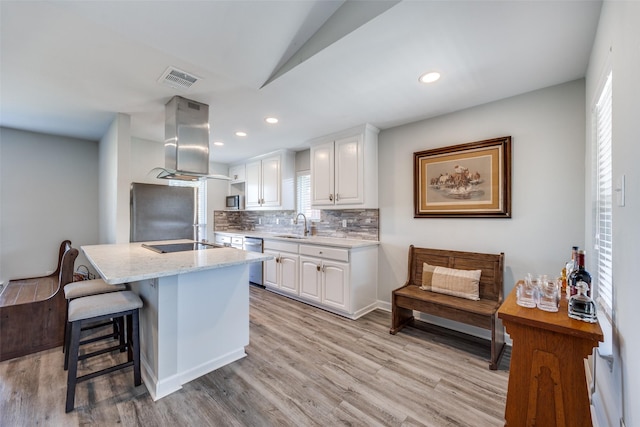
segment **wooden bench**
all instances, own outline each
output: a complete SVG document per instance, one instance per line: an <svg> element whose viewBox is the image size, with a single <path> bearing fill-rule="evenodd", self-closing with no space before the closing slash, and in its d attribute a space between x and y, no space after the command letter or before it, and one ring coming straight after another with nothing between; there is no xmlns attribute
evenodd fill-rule
<svg viewBox="0 0 640 427"><path fill-rule="evenodd" d="M497 311L503 301L503 278L504 254L489 254L420 248L411 245L409 249L408 262L408 278L406 284L392 292L392 325L389 333L395 334L405 326L414 322L413 310L483 328L491 331L491 348L490 369L496 370L504 351L504 329L500 320L497 316ZM431 265L466 270L481 270L478 301L420 289L422 282L423 262Z"/></svg>
<svg viewBox="0 0 640 427"><path fill-rule="evenodd" d="M6 360L63 345L66 303L63 289L65 285L73 280L73 266L78 253L77 249L72 249L70 241L66 240L60 245L57 269L53 273L47 276L11 280L0 296L0 361ZM70 273L60 278L61 265L63 260L63 256L67 250L73 251L64 260L71 266L65 270Z"/></svg>

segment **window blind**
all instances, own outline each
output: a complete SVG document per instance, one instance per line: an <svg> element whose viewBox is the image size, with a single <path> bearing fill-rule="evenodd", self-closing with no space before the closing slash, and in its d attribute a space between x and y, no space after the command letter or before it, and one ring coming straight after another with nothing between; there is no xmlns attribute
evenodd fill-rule
<svg viewBox="0 0 640 427"><path fill-rule="evenodd" d="M596 274L596 300L611 320L612 315L613 297L612 260L612 209L613 205L612 176L612 74L609 73L595 108L597 168L596 181L596 203L595 246L597 263Z"/></svg>
<svg viewBox="0 0 640 427"><path fill-rule="evenodd" d="M320 210L311 208L311 177L309 171L302 171L297 173L296 186L296 202L297 212L301 212L306 216L308 220L320 220Z"/></svg>

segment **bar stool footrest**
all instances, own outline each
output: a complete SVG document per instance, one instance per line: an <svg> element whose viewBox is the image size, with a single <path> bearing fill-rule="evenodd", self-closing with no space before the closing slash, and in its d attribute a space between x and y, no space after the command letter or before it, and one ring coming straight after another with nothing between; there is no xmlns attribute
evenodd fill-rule
<svg viewBox="0 0 640 427"><path fill-rule="evenodd" d="M78 356L78 361L83 360L96 356L103 354L112 352L118 350L122 351L121 352L127 348L127 347L126 343L125 345L118 345L94 351L89 353L83 354Z"/></svg>
<svg viewBox="0 0 640 427"><path fill-rule="evenodd" d="M83 345L103 340L109 338L117 339L118 338L118 334L114 333L109 333L111 334L107 334L96 337L89 338L82 341L80 341L79 345Z"/></svg>
<svg viewBox="0 0 640 427"><path fill-rule="evenodd" d="M101 370L84 375L76 378L76 383L84 381L106 374L135 365L133 361L129 361L111 367L105 368ZM135 384L136 386L141 384Z"/></svg>

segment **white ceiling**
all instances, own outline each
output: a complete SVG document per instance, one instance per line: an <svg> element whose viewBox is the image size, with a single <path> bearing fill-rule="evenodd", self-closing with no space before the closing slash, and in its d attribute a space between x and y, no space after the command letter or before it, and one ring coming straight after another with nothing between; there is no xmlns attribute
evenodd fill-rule
<svg viewBox="0 0 640 427"><path fill-rule="evenodd" d="M162 142L164 138L164 104L175 94L210 105L211 141L224 141L224 147L212 147L211 160L228 163L284 147L301 148L311 139L367 122L384 129L576 79L585 75L601 7L600 1L412 1L392 2L370 1L77 1L0 1L0 126L97 140L104 134L117 111L132 116L132 136ZM202 78L188 90L173 89L157 82L168 66L176 67ZM304 44L301 53L293 57L294 66L264 86L277 69ZM442 73L440 81L430 85L419 84L418 76L432 69ZM273 114L281 120L277 126L267 125L262 119ZM245 130L249 135L243 139L234 135L235 130Z"/></svg>

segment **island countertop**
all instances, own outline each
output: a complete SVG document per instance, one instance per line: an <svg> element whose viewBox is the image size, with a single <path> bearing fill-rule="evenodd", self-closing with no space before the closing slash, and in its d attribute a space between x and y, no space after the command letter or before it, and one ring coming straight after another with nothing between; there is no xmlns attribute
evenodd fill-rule
<svg viewBox="0 0 640 427"><path fill-rule="evenodd" d="M92 245L80 246L90 263L94 266L102 278L109 284L117 284L199 271L226 267L234 265L254 263L272 259L274 256L253 252L249 252L229 247L179 252L169 253L158 253L142 247L142 242L132 243ZM143 242L147 244L163 244L192 242L189 240L172 240L168 241Z"/></svg>

